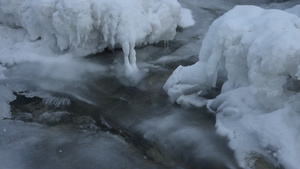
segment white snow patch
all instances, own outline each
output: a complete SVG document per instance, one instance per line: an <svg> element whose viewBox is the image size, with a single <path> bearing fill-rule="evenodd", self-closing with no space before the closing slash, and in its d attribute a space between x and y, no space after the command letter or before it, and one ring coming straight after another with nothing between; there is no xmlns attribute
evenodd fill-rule
<svg viewBox="0 0 300 169"><path fill-rule="evenodd" d="M194 19L193 18L192 11L188 9L184 8L181 9L181 15L180 13L181 18L178 25L179 26L183 28L186 28L194 25L195 23Z"/></svg>
<svg viewBox="0 0 300 169"><path fill-rule="evenodd" d="M209 101L207 107L217 113L217 121L216 126L219 133L227 136L230 140L230 147L235 150L237 158L242 168L251 168L246 160L252 152L257 152L272 160L276 166L276 160L286 168L297 169L300 165L300 133L298 129L300 125L300 96L299 92L300 64L300 48L299 44L300 38L300 20L299 15L300 7L299 5L285 11L279 10L267 10L253 6L237 6L212 23L203 43L199 55L199 62L191 66L184 67L180 66L173 73L166 83L164 87L172 102L194 105L198 98L202 101L198 103L203 104L203 97L215 87L222 87L221 93L214 99ZM190 95L195 96L199 95L192 102Z"/></svg>

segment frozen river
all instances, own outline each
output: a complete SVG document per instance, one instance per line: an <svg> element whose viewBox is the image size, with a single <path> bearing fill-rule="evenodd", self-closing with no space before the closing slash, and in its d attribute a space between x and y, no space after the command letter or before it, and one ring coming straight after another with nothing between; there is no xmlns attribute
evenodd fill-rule
<svg viewBox="0 0 300 169"><path fill-rule="evenodd" d="M83 168L87 169L98 168L206 168L218 169L239 168L233 152L228 146L228 139L217 134L215 130L216 117L204 108L199 109L182 107L169 101L163 87L168 78L179 65L190 65L198 61L198 56L202 41L211 23L217 18L238 4L255 4L263 7L286 8L298 3L294 1L278 4L259 1L201 0L180 0L182 7L190 9L196 22L194 26L183 29L178 28L174 41L160 42L154 45L144 45L136 47L137 65L142 71L143 79L133 86L128 83L127 79L121 76L123 61L123 52L118 49L105 51L101 53L72 60L68 58L64 59L56 58L50 61L26 62L9 67L5 71L6 78L0 81L0 92L5 93L7 89L14 91L15 100L10 103L12 118L6 118L0 121L0 168L56 169ZM256 162L253 166L257 168L276 168L262 157L254 156ZM216 90L207 96L212 98L220 91Z"/></svg>

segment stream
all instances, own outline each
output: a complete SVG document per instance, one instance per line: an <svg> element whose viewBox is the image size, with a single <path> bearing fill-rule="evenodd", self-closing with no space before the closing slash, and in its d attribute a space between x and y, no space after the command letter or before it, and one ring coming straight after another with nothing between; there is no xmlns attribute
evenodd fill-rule
<svg viewBox="0 0 300 169"><path fill-rule="evenodd" d="M196 22L194 26L184 29L178 28L176 38L172 41L137 47L137 63L144 77L137 85L131 86L124 77L120 76L123 64L123 52L119 49L109 50L83 58L78 58L79 62L98 64L104 69L85 71L87 67L81 70L81 66L68 65L64 69L64 65L55 64L46 66L33 63L24 63L7 70L5 74L8 78L4 84L14 91L16 99L10 103L12 118L6 119L0 123L0 156L2 168L60 169L83 168L87 169L98 168L181 168L218 169L239 168L233 152L228 146L228 139L215 133L215 115L204 108L189 108L170 103L168 97L163 89L163 85L176 67L180 65L191 65L197 61L201 43L211 23L218 17L234 6L237 2L221 0L207 1L192 0L181 2L182 6L191 9ZM271 168L262 158L258 167ZM256 1L262 6L267 5Z"/></svg>

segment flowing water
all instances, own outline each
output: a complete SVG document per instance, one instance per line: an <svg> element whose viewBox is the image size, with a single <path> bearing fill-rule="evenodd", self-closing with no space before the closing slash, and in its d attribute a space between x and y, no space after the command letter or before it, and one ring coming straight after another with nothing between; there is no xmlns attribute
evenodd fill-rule
<svg viewBox="0 0 300 169"><path fill-rule="evenodd" d="M225 168L238 168L233 151L227 146L229 140L215 133L215 116L204 108L202 109L185 108L170 103L167 96L162 88L166 80L178 65L190 65L197 61L202 39L213 20L234 6L234 2L224 1L195 1L181 2L183 6L192 10L197 25L184 29L178 29L178 33L174 41L168 42L163 42L153 45L141 46L137 48L138 65L144 77L137 85L131 86L122 75L122 51L115 49L114 51L108 50L102 53L79 59L79 61L98 64L104 70L81 71L82 67L77 65L70 65L66 68L62 65L57 64L46 67L32 63L18 65L6 72L8 79L4 84L15 91L16 100L10 103L13 118L0 123L0 157L2 165L8 168L128 168ZM51 73L41 74L39 70L51 69Z"/></svg>

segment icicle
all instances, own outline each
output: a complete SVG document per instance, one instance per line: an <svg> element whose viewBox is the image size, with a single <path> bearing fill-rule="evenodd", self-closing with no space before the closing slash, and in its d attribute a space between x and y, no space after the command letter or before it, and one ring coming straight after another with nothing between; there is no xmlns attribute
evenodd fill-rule
<svg viewBox="0 0 300 169"><path fill-rule="evenodd" d="M122 48L124 55L124 65L126 74L127 74L133 71L133 68L131 64L130 63L129 58L130 50L130 46L129 42L125 42L123 43L122 44Z"/></svg>
<svg viewBox="0 0 300 169"><path fill-rule="evenodd" d="M130 63L134 71L137 71L138 69L136 62L136 53L135 48L134 50L135 45L136 44L132 43L130 45Z"/></svg>
<svg viewBox="0 0 300 169"><path fill-rule="evenodd" d="M169 45L169 41L164 41L164 52L165 54L169 54L170 52Z"/></svg>
<svg viewBox="0 0 300 169"><path fill-rule="evenodd" d="M124 42L122 45L122 47L124 54L124 61L125 73L128 75L132 74L133 72L137 72L138 70L138 68L136 62L136 52L134 48L135 47L135 43Z"/></svg>

